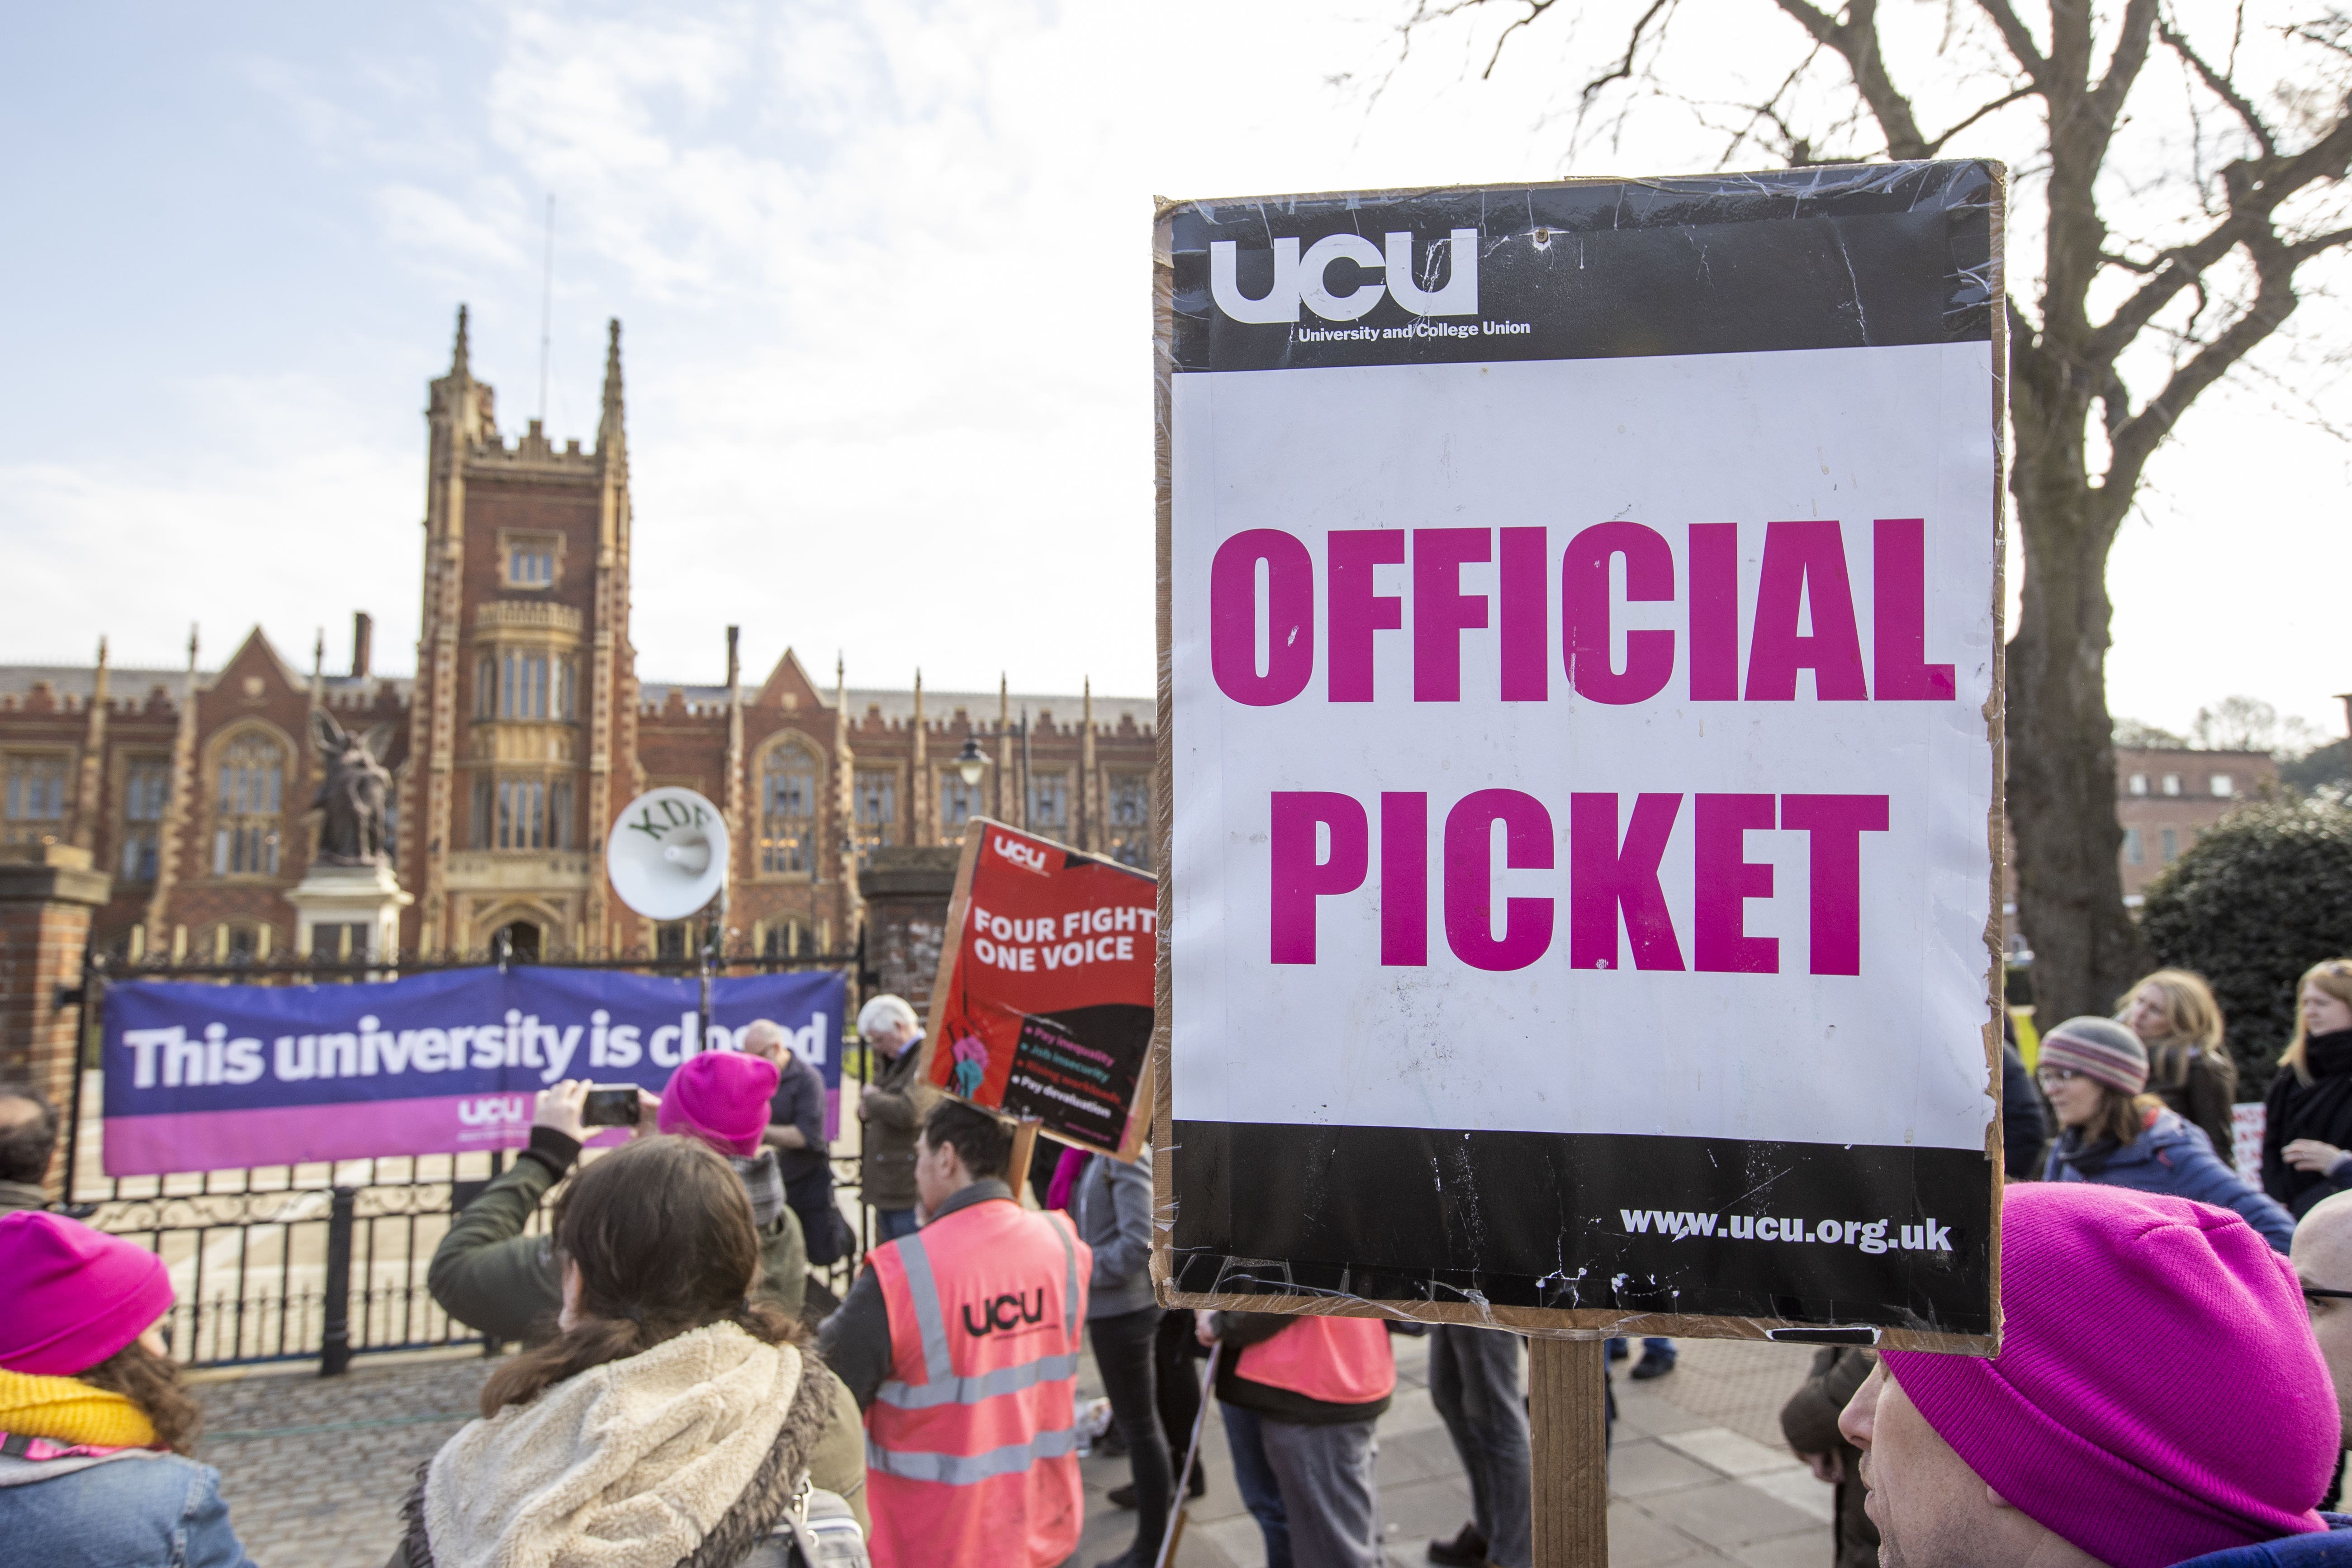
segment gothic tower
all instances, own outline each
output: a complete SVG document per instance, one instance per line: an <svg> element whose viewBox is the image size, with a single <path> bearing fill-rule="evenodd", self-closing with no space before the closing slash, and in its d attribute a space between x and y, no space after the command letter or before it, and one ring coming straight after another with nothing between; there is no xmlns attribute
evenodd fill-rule
<svg viewBox="0 0 2352 1568"><path fill-rule="evenodd" d="M593 452L571 439L559 450L536 420L509 446L496 426L493 390L470 373L467 313L461 307L451 370L431 384L423 616L412 724L413 768L406 790L404 880L417 893L415 946L428 953L481 951L504 931L519 957L604 952L621 940L601 858L603 828L634 791L634 656L627 632L630 517L618 322L610 323L601 421Z"/></svg>

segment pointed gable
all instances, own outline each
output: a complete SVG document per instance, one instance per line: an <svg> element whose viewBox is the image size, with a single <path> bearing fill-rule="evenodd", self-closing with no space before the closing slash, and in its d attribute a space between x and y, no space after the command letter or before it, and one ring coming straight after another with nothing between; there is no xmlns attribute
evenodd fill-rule
<svg viewBox="0 0 2352 1568"><path fill-rule="evenodd" d="M788 646L753 700L755 707L777 709L793 713L812 713L826 707L826 698L814 685L797 658L795 652Z"/></svg>
<svg viewBox="0 0 2352 1568"><path fill-rule="evenodd" d="M265 699L289 694L307 696L307 685L281 658L259 625L255 626L234 655L213 677L213 689L241 698L257 697ZM264 683L257 690L248 683L256 679Z"/></svg>

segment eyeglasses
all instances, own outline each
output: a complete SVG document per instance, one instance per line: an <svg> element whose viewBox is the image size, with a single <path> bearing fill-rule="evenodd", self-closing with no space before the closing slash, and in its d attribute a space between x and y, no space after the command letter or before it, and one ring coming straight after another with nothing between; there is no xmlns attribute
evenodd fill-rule
<svg viewBox="0 0 2352 1568"><path fill-rule="evenodd" d="M2307 1301L2326 1300L2352 1300L2352 1290L2329 1289L2305 1284L2300 1288Z"/></svg>
<svg viewBox="0 0 2352 1568"><path fill-rule="evenodd" d="M2037 1079L2044 1088L2069 1083L2083 1076L2078 1070L2065 1068L2046 1067L2039 1069L2036 1074Z"/></svg>

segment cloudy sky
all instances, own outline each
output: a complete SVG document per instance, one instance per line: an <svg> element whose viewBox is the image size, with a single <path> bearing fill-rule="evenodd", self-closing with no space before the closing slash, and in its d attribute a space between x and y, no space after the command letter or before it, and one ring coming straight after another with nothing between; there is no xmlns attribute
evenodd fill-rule
<svg viewBox="0 0 2352 1568"><path fill-rule="evenodd" d="M718 679L726 623L741 623L755 675L791 644L813 668L845 656L853 682L1026 687L1145 693L1152 682L1148 266L1151 198L1706 169L1721 139L1663 121L1572 157L1560 50L1593 43L1531 30L1487 82L1478 26L1423 35L1401 68L1390 5L878 2L759 5L16 6L0 25L0 131L9 144L0 258L0 661L79 661L105 632L121 662L171 664L195 618L215 658L257 622L300 665L319 626L341 659L352 609L376 616L380 668L414 668L426 381L445 369L457 303L473 306L474 355L510 433L538 411L544 203L555 196L550 433L593 438L604 319L624 318L637 522L634 631L647 679ZM2326 343L2199 407L2116 552L2115 710L2182 728L2203 701L2247 691L2335 731L2352 670L2340 600L2352 552L2341 515L2349 450L2283 394ZM2319 412L2352 416L2330 384Z"/></svg>

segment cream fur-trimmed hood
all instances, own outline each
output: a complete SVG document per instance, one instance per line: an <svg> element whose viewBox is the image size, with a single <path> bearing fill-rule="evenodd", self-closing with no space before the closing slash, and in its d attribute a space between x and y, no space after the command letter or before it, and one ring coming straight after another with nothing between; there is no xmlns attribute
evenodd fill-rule
<svg viewBox="0 0 2352 1568"><path fill-rule="evenodd" d="M720 1321L554 1384L530 1403L468 1424L433 1458L425 1475L420 1516L435 1568L670 1568L696 1555L713 1533L737 1533L745 1504L761 1512L768 1492L780 1499L805 1462L803 1443L782 1443L804 1379L804 1363L796 1348L763 1344L732 1323Z"/></svg>

